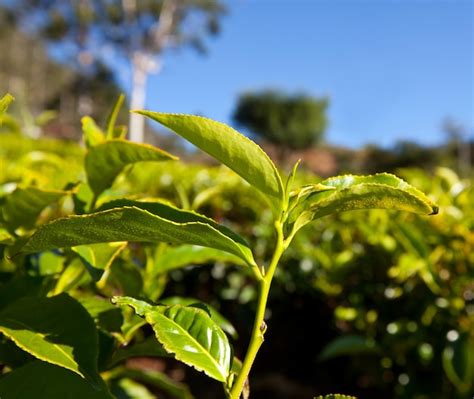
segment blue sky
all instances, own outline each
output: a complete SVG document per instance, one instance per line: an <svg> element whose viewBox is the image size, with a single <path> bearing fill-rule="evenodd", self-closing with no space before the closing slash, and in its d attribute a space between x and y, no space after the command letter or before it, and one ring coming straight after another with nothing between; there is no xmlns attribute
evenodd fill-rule
<svg viewBox="0 0 474 399"><path fill-rule="evenodd" d="M474 130L473 23L474 13L472 0L229 0L229 14L222 20L222 35L208 41L209 55L203 58L191 50L174 51L166 53L163 71L149 80L147 107L154 110L202 114L231 124L231 114L239 93L248 90L274 88L330 97L329 117L331 122L325 139L330 143L355 147L371 143L388 146L403 138L426 144L440 143L445 137L441 128L443 120L449 117L464 125L472 135Z"/></svg>

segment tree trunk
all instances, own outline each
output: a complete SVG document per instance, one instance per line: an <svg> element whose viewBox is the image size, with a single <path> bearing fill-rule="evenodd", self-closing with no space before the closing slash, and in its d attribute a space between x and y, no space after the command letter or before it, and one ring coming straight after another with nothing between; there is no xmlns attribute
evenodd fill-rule
<svg viewBox="0 0 474 399"><path fill-rule="evenodd" d="M158 21L152 29L154 45L150 52L144 51L136 51L132 57L132 81L130 105L132 110L137 109L142 109L145 107L146 92L146 86L148 75L152 73L158 73L161 66L160 60L151 53L159 53L166 47L171 35L176 11L178 6L179 0L165 0L162 7ZM144 141L145 125L145 120L143 116L132 113L130 118L129 131L129 140L141 143ZM128 2L124 1L123 4L128 15L131 15L136 7L136 2Z"/></svg>
<svg viewBox="0 0 474 399"><path fill-rule="evenodd" d="M148 68L146 64L150 62L149 57L141 53L135 53L132 59L132 82L130 106L132 110L140 109L144 109L145 105L147 79L149 72ZM143 116L135 113L131 113L129 127L129 137L132 142L144 143L145 121Z"/></svg>

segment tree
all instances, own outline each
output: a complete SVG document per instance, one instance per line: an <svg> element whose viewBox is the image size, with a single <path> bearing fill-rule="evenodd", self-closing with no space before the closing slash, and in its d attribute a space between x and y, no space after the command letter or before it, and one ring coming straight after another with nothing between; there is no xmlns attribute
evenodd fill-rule
<svg viewBox="0 0 474 399"><path fill-rule="evenodd" d="M144 108L147 78L150 74L159 72L162 65L162 56L165 49L189 44L200 51L205 51L204 38L205 34L216 34L219 30L218 20L225 10L224 6L220 0L19 0L5 3L31 32L39 35L50 43L60 44L63 58L81 68L92 70L99 63L114 64L116 73L121 65L128 65L131 73L131 93L130 106L134 109ZM130 123L131 140L143 142L144 120L140 115L132 115Z"/></svg>
<svg viewBox="0 0 474 399"><path fill-rule="evenodd" d="M306 95L287 95L274 91L259 92L243 94L239 99L233 115L234 121L242 127L248 129L251 133L283 148L302 149L318 144L322 139L328 123L326 113L328 98L317 99Z"/></svg>
<svg viewBox="0 0 474 399"><path fill-rule="evenodd" d="M22 133L35 137L43 132L37 122L41 120L41 127L48 121L48 133L63 138L78 138L80 134L80 119L77 114L89 114L100 123L104 122L113 104L121 93L108 66L98 63L92 70L85 73L54 61L45 49L44 44L40 39L25 33L20 27L14 15L5 8L0 5L0 93L12 92L16 99L10 110L15 115L21 117L22 124L21 129ZM128 117L128 112L124 111L118 118L122 124ZM57 111L57 116L52 123L51 118L55 113L43 111Z"/></svg>

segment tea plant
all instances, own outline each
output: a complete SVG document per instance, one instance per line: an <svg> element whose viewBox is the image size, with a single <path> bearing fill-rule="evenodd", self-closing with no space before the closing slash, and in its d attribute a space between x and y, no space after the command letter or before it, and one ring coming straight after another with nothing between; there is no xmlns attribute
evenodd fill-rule
<svg viewBox="0 0 474 399"><path fill-rule="evenodd" d="M199 116L137 111L172 130L231 169L255 189L254 195L262 198L271 210L274 239L272 254L268 262L257 262L252 249L244 237L198 212L178 208L157 198L119 198L108 191L119 174L132 164L144 161L176 161L176 157L152 146L125 141L125 130L114 125L120 101L114 109L104 132L91 118L83 118L84 140L87 150L84 165L87 182L74 179L61 190L19 185L2 197L0 241L4 252L12 261L8 266L15 276L4 283L0 292L0 330L6 338L1 342L0 361L11 370L0 379L0 397L34 397L40 386L47 398L61 397L72 391L78 397L107 398L118 392L144 388L139 382L158 387L179 398L192 397L187 388L168 379L163 374L133 370L123 367L123 361L136 355L171 356L221 382L226 397L232 399L249 397L248 377L267 330L265 315L270 288L281 258L300 229L313 221L334 213L372 208L393 209L428 215L437 213L437 207L420 191L393 175L354 176L349 175L330 178L318 183L294 187L298 163L284 180L270 158L253 142L226 125ZM204 263L209 260L218 260L238 266L255 281L258 304L247 352L241 361L236 357L228 337L235 335L232 325L214 309L195 300L177 297L161 298L166 272L189 263ZM141 329L147 323L154 330L155 338L144 337ZM122 311L105 301L108 296ZM29 385L20 384L25 376L29 379Z"/></svg>

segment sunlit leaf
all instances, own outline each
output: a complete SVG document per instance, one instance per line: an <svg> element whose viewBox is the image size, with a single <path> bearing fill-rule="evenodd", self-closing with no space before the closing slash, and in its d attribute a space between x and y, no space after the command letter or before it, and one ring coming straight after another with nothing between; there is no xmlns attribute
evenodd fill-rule
<svg viewBox="0 0 474 399"><path fill-rule="evenodd" d="M86 116L81 119L82 124L83 136L84 142L87 148L90 148L96 146L105 141L105 134L91 117Z"/></svg>
<svg viewBox="0 0 474 399"><path fill-rule="evenodd" d="M14 100L14 97L8 93L1 98L0 99L0 117L5 113L10 105Z"/></svg>
<svg viewBox="0 0 474 399"><path fill-rule="evenodd" d="M22 250L26 252L36 252L61 247L65 247L106 242L128 241L145 242L158 242L162 241L178 244L191 244L219 249L234 254L250 264L254 264L253 256L246 242L237 234L206 217L193 212L183 211L165 204L130 201L119 201L115 205L126 203L134 206L126 206L84 215L61 218L40 227L29 240Z"/></svg>
<svg viewBox="0 0 474 399"><path fill-rule="evenodd" d="M0 312L0 332L12 340L22 349L41 360L66 368L96 384L99 380L97 368L97 334L93 320L80 304L66 294L61 294L53 297L43 298L25 297L10 304Z"/></svg>
<svg viewBox="0 0 474 399"><path fill-rule="evenodd" d="M173 305L169 306L147 306L132 298L124 297L120 298L114 297L114 302L121 305L128 305L132 307L140 314L144 315L146 320L153 328L157 338L168 352L172 353L179 360L205 373L209 376L221 382L226 382L230 372L231 353L232 351L226 335L205 310L192 306Z"/></svg>
<svg viewBox="0 0 474 399"><path fill-rule="evenodd" d="M160 113L149 111L135 111L162 124L195 145L233 170L252 185L270 197L275 201L276 209L280 208L284 199L284 188L279 174L275 166L269 157L258 145L227 125L207 118L192 115Z"/></svg>
<svg viewBox="0 0 474 399"><path fill-rule="evenodd" d="M110 140L117 137L115 135L117 131L116 128L116 121L121 107L122 107L125 98L126 97L122 94L121 93L115 104L108 118L107 123L107 127L106 138Z"/></svg>
<svg viewBox="0 0 474 399"><path fill-rule="evenodd" d="M98 195L103 191L111 186L117 175L122 171L125 166L138 162L145 161L161 161L176 160L176 157L156 147L146 144L140 144L120 139L113 139L98 144L90 148L86 154L85 163L85 167L89 184L96 195Z"/></svg>
<svg viewBox="0 0 474 399"><path fill-rule="evenodd" d="M127 242L114 242L110 243L103 243L87 245L81 245L70 248L79 255L86 265L94 280L99 280L105 270L109 268L114 260L126 246Z"/></svg>
<svg viewBox="0 0 474 399"><path fill-rule="evenodd" d="M227 319L219 312L213 307L207 304L203 304L203 305L209 313L212 319L226 332L235 339L237 336L237 332L231 322ZM176 296L160 299L160 304L172 305L177 304L187 306L199 303L201 303L200 301L194 298Z"/></svg>
<svg viewBox="0 0 474 399"><path fill-rule="evenodd" d="M431 202L424 194L404 181L391 174L383 173L370 176L357 176L349 175L330 178L312 186L307 186L295 192L291 201L296 203L288 218L289 224L293 222L296 230L315 219L331 214L346 211L366 209L392 209L428 215L438 213L438 207ZM300 193L305 190L304 196Z"/></svg>

